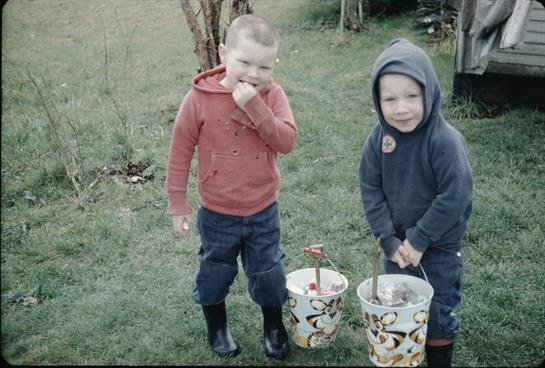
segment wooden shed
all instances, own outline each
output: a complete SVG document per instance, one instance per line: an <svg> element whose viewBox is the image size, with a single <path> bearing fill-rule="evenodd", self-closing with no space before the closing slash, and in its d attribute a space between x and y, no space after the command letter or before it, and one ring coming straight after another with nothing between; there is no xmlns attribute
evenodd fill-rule
<svg viewBox="0 0 545 368"><path fill-rule="evenodd" d="M468 27L464 30L460 18L463 9L458 9L459 14L457 32L457 41L453 90L453 95L469 97L474 100L502 104L509 103L515 105L535 106L545 110L545 9L541 2L530 0L530 4L526 12L523 20L516 20L524 23L518 38L523 40L512 48L500 48L500 35L496 35L496 40L488 40L489 44L477 59L475 53L479 51L479 46L475 46L477 39L471 37ZM505 22L497 29L500 33L505 30Z"/></svg>

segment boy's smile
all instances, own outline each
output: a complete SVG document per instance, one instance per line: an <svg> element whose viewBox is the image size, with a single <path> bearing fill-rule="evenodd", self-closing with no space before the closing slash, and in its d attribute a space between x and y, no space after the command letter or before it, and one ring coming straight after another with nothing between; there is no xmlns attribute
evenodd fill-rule
<svg viewBox="0 0 545 368"><path fill-rule="evenodd" d="M277 46L270 47L262 45L246 37L242 37L236 41L235 46L228 49L224 44L220 45L218 49L221 61L226 65L226 74L224 78L220 83L227 88L231 90L235 90L237 83L247 83L254 87L258 92L265 88L271 79L277 55Z"/></svg>
<svg viewBox="0 0 545 368"><path fill-rule="evenodd" d="M413 79L401 74L383 74L379 80L379 91L380 105L382 112L384 118L389 125L404 133L413 131L421 121L423 117L424 109L422 92L419 84Z"/></svg>

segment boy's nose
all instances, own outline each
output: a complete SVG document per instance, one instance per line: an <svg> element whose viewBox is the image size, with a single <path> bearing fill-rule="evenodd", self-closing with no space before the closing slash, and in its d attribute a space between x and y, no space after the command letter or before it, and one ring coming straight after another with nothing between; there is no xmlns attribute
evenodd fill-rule
<svg viewBox="0 0 545 368"><path fill-rule="evenodd" d="M258 76L257 68L255 67L250 67L247 73L248 76L252 78L257 78Z"/></svg>
<svg viewBox="0 0 545 368"><path fill-rule="evenodd" d="M401 114L406 112L408 111L406 102L404 101L399 101L396 106L396 112L397 114Z"/></svg>

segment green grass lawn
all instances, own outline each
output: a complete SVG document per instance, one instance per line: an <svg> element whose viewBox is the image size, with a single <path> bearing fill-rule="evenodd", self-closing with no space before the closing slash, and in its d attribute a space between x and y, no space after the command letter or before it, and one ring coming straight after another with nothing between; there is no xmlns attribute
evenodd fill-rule
<svg viewBox="0 0 545 368"><path fill-rule="evenodd" d="M362 144L375 120L367 84L374 61L391 38L404 36L426 48L432 57L446 98L451 94L454 49L429 45L410 14L368 22L369 30L359 34L344 33L346 43L337 43L337 26L320 23L326 8L311 0L255 1L254 10L278 25L282 39L280 60L274 75L289 97L300 133L295 151L279 159L283 178L280 199L283 246L286 252L286 272L313 266L309 259L301 256L303 246L320 243L349 282L340 332L333 346L314 352L293 346L289 358L281 363L267 359L262 352L260 311L248 295L242 268L226 302L231 328L243 352L230 361L216 357L206 345L206 330L200 307L191 301L199 242L194 227L188 238L177 237L165 212L166 198L163 186L170 134L176 109L198 67L193 44L178 0L54 1L11 0L3 9L2 42L2 98L1 337L2 357L14 365L233 365L370 366L356 287L371 275L374 240L363 217L357 175ZM453 361L456 366L534 366L545 359L545 274L543 270L545 251L545 114L531 109L510 109L496 118L467 118L469 106L455 106L446 99L445 117L464 134L469 145L475 178L475 210L466 236L464 297L457 313L462 323ZM77 147L83 160L82 196L79 200L59 158L49 122L25 71L25 66L48 94L71 145ZM124 132L106 87L105 44L108 56L108 75L113 92L127 113L133 162L150 160L147 182L130 185L110 174L124 166ZM196 208L195 182L191 181L191 202ZM68 117L76 130L65 127ZM286 326L289 312L284 308Z"/></svg>

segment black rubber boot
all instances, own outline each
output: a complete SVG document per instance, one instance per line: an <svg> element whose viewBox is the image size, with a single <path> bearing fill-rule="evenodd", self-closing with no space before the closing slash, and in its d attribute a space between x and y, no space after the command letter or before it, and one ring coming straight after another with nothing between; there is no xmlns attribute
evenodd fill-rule
<svg viewBox="0 0 545 368"><path fill-rule="evenodd" d="M202 305L203 312L206 320L208 335L208 340L209 344L215 353L222 357L233 357L239 354L240 350L229 330L227 323L225 304L223 301L221 303L213 305Z"/></svg>
<svg viewBox="0 0 545 368"><path fill-rule="evenodd" d="M270 358L279 359L285 358L289 350L288 336L282 321L282 306L269 306L267 307L261 307L263 315L264 345L266 356Z"/></svg>
<svg viewBox="0 0 545 368"><path fill-rule="evenodd" d="M426 358L427 366L432 368L439 367L452 367L452 357L453 347L454 343L446 345L442 346L431 346L427 345L425 346L426 354Z"/></svg>

